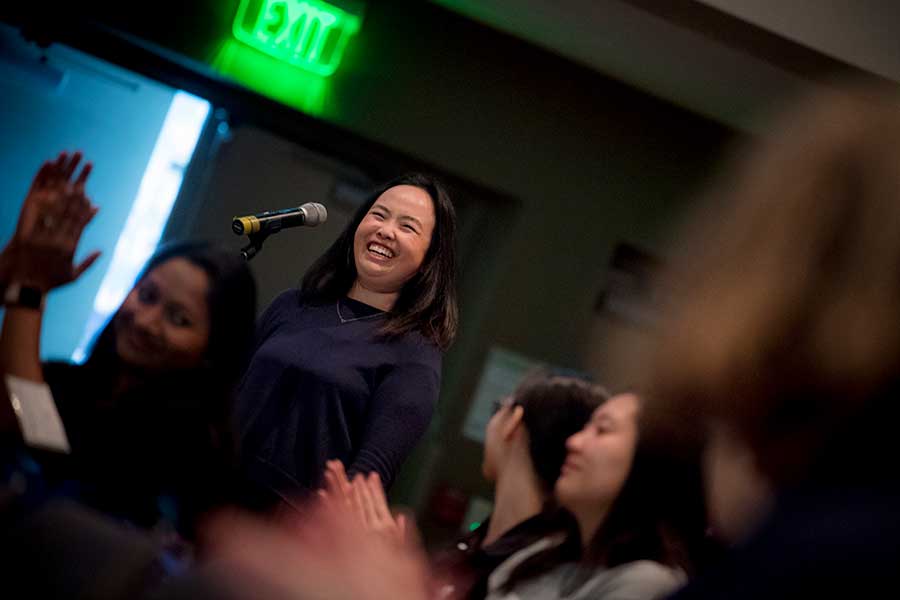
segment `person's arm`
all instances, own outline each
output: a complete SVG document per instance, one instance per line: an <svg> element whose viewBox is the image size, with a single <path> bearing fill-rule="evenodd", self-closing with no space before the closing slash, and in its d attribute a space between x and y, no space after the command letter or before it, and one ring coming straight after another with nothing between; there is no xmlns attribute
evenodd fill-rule
<svg viewBox="0 0 900 600"><path fill-rule="evenodd" d="M277 330L280 323L284 320L283 315L289 311L292 305L295 305L298 301L299 292L295 289L288 289L278 294L264 310L257 320L255 326L255 332L251 354L255 354L265 341Z"/></svg>
<svg viewBox="0 0 900 600"><path fill-rule="evenodd" d="M438 350L430 345L411 349L407 362L400 364L381 382L372 399L360 446L348 470L350 477L358 473L366 474L377 472L385 489L389 487L401 466L429 426L439 394L440 376L440 355Z"/></svg>
<svg viewBox="0 0 900 600"><path fill-rule="evenodd" d="M22 207L17 227L12 239L0 254L0 281L3 285L6 309L0 334L0 368L5 373L35 381L43 381L39 348L44 295L52 289L77 279L100 255L95 251L77 266L73 262L74 254L84 228L97 212L84 193L84 187L92 165L86 164L76 179L72 178L81 159L80 152L70 156L63 152L54 162L45 162L36 174Z"/></svg>
<svg viewBox="0 0 900 600"><path fill-rule="evenodd" d="M44 381L40 362L39 345L42 317L42 309L26 308L8 305L3 320L2 334L0 334L0 359L4 373L38 382Z"/></svg>

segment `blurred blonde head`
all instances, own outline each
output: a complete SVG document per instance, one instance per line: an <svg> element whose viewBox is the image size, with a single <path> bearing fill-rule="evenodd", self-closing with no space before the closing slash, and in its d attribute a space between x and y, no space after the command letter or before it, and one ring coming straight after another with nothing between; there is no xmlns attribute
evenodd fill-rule
<svg viewBox="0 0 900 600"><path fill-rule="evenodd" d="M664 287L672 300L652 362L652 391L658 416L697 428L713 419L724 423L748 444L762 473L778 486L792 485L837 456L834 441L852 423L861 438L884 442L883 425L865 417L873 405L888 406L882 400L895 392L900 370L900 103L897 96L878 88L840 88L806 102L788 116L715 188L704 211L691 222Z"/></svg>

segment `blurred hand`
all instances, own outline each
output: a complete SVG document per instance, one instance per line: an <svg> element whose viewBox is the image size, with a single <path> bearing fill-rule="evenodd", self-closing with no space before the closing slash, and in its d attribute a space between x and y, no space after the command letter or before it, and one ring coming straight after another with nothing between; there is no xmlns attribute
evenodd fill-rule
<svg viewBox="0 0 900 600"><path fill-rule="evenodd" d="M347 504L320 502L309 505L302 520L289 526L236 513L219 514L204 528L205 546L209 549L210 563L280 591L279 597L302 598L306 600L423 600L428 597L426 561L418 543L399 544L389 537L362 531Z"/></svg>
<svg viewBox="0 0 900 600"><path fill-rule="evenodd" d="M0 255L0 277L7 282L14 281L46 291L77 279L99 256L100 252L93 252L76 266L73 260L82 232L98 210L85 195L85 185L92 168L90 163L85 164L78 176L72 180L82 156L79 152L70 155L64 152L54 161L44 163L36 174L24 201L13 238Z"/></svg>
<svg viewBox="0 0 900 600"><path fill-rule="evenodd" d="M386 495L377 473L373 472L366 476L358 474L350 482L341 461L335 460L326 462L325 479L325 489L318 492L322 502L336 510L346 511L349 518L354 519L363 531L379 535L398 544L406 544L407 518L403 515L393 515L388 505Z"/></svg>

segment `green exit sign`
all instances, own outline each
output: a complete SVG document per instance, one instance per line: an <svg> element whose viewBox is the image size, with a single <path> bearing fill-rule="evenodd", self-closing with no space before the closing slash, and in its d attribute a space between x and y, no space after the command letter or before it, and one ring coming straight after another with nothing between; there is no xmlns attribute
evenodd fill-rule
<svg viewBox="0 0 900 600"><path fill-rule="evenodd" d="M324 76L332 75L338 67L349 40L360 29L362 18L362 4L342 2L340 6L319 0L241 0L233 27L233 33L238 40L277 59Z"/></svg>

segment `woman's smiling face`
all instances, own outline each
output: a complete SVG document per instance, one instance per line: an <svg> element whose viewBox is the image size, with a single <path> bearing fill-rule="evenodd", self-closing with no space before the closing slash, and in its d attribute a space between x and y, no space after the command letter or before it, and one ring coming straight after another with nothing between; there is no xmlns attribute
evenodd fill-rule
<svg viewBox="0 0 900 600"><path fill-rule="evenodd" d="M141 279L129 293L114 319L117 354L122 361L131 366L151 371L189 368L199 365L207 351L210 328L210 318L208 304L209 278L204 270L183 258L172 258L155 267Z"/></svg>
<svg viewBox="0 0 900 600"><path fill-rule="evenodd" d="M399 185L390 188L381 194L360 223L354 237L354 256L358 282L370 290L383 293L399 292L402 288L419 270L429 249L435 225L435 211L432 199L426 190L411 185Z"/></svg>
<svg viewBox="0 0 900 600"><path fill-rule="evenodd" d="M640 399L635 394L621 394L612 397L595 410L591 418L582 430L571 436L567 442L567 456L555 488L556 496L561 505L575 511L579 506L592 507L612 504L622 489L631 469L638 437L637 419L640 408Z"/></svg>

